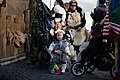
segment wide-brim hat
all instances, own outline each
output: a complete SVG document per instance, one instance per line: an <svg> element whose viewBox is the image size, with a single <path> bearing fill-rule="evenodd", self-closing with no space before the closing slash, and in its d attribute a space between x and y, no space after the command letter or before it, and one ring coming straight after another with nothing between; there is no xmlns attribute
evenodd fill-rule
<svg viewBox="0 0 120 80"><path fill-rule="evenodd" d="M65 33L66 32L60 29L59 29L55 31L55 35L56 34L59 32L63 33L64 35Z"/></svg>

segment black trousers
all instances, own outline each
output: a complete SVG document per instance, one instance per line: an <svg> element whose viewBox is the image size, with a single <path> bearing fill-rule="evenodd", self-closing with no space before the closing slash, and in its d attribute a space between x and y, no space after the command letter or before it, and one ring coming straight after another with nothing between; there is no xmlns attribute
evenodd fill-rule
<svg viewBox="0 0 120 80"><path fill-rule="evenodd" d="M79 52L79 47L81 46L77 46L73 45L74 47L74 51L75 49L77 56Z"/></svg>

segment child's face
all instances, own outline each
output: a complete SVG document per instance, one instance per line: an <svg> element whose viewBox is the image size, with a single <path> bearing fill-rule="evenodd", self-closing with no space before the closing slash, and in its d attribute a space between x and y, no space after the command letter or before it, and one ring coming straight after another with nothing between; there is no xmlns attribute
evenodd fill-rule
<svg viewBox="0 0 120 80"><path fill-rule="evenodd" d="M55 27L56 31L58 29L62 29L62 24L60 22L56 22L55 25Z"/></svg>
<svg viewBox="0 0 120 80"><path fill-rule="evenodd" d="M63 33L62 32L58 32L57 34L57 38L58 40L62 40L63 38Z"/></svg>

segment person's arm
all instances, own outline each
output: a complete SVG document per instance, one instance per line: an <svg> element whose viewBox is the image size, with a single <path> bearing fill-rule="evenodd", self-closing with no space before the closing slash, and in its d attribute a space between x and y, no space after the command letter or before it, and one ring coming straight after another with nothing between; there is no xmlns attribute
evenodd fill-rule
<svg viewBox="0 0 120 80"><path fill-rule="evenodd" d="M62 25L64 26L65 25L66 13L65 9L63 7L63 11L61 12L63 12L62 17Z"/></svg>
<svg viewBox="0 0 120 80"><path fill-rule="evenodd" d="M68 56L71 57L72 55L71 50L70 52L70 47L68 42L66 42L64 43L65 47L64 45L65 49L65 54L66 52Z"/></svg>
<svg viewBox="0 0 120 80"><path fill-rule="evenodd" d="M65 48L65 51L70 58L72 56L72 52L71 54L70 50L68 46Z"/></svg>
<svg viewBox="0 0 120 80"><path fill-rule="evenodd" d="M80 26L81 28L85 26L86 23L85 14L84 12L82 17Z"/></svg>
<svg viewBox="0 0 120 80"><path fill-rule="evenodd" d="M66 20L66 26L68 26L67 19L68 21L68 16L69 16L71 12L68 12L67 10L66 17L65 22Z"/></svg>
<svg viewBox="0 0 120 80"><path fill-rule="evenodd" d="M62 51L60 50L56 50L54 49L56 44L53 42L52 42L49 47L48 51L51 55L51 53L58 54L58 55L62 54Z"/></svg>
<svg viewBox="0 0 120 80"><path fill-rule="evenodd" d="M50 53L54 50L54 46L55 46L54 42L52 42L49 47L48 50L49 54Z"/></svg>

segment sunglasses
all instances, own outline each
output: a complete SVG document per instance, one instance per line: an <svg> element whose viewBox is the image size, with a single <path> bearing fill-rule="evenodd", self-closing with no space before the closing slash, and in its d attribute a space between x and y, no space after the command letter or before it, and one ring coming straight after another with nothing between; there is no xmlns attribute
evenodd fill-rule
<svg viewBox="0 0 120 80"><path fill-rule="evenodd" d="M73 6L78 6L76 5L70 5Z"/></svg>

